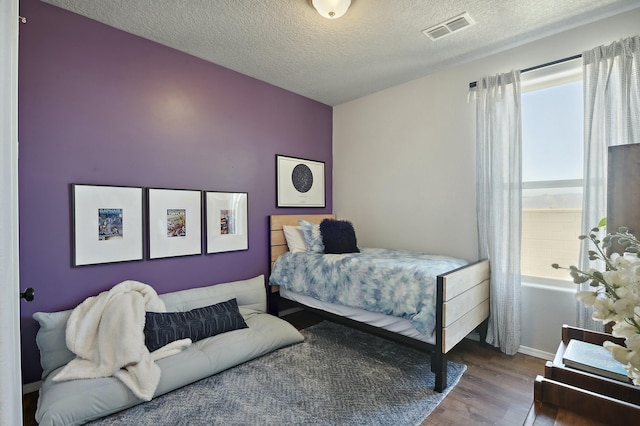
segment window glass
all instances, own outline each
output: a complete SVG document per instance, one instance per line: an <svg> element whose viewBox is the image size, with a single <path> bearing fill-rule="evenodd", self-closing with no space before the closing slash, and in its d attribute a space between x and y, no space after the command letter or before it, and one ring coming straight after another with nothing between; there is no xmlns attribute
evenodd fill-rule
<svg viewBox="0 0 640 426"><path fill-rule="evenodd" d="M583 115L582 80L568 83L562 83L523 93L522 98L522 175L523 181L522 220L522 275L565 284L570 283L570 278L566 270L555 270L549 265L556 263L567 266L576 264L579 256L579 241L577 237L581 234L582 181L583 177Z"/></svg>
<svg viewBox="0 0 640 426"><path fill-rule="evenodd" d="M525 93L522 96L522 136L523 140L522 159L522 181L535 181L581 179L583 174L583 133L582 82L579 81Z"/></svg>

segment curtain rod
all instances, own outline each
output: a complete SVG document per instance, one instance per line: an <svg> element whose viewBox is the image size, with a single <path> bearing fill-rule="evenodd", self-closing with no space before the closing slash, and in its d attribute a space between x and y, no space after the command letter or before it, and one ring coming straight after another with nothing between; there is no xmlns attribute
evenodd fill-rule
<svg viewBox="0 0 640 426"><path fill-rule="evenodd" d="M519 72L524 73L528 72L554 65L580 58L582 57L582 54L579 54L556 60L546 63L534 66L522 70ZM469 82L469 88L475 88L477 85L477 81Z"/></svg>

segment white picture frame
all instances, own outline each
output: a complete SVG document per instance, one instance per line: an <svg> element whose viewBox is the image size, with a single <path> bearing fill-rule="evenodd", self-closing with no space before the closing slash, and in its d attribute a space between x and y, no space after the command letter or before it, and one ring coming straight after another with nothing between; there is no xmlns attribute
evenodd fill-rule
<svg viewBox="0 0 640 426"><path fill-rule="evenodd" d="M290 157L276 154L277 207L310 207L325 208L325 162Z"/></svg>
<svg viewBox="0 0 640 426"><path fill-rule="evenodd" d="M202 192L198 190L176 189L147 188L148 259L155 259L202 254Z"/></svg>
<svg viewBox="0 0 640 426"><path fill-rule="evenodd" d="M87 184L70 184L70 193L72 217L72 267L143 260L144 256L143 241L144 237L143 214L143 188L139 187L99 185Z"/></svg>
<svg viewBox="0 0 640 426"><path fill-rule="evenodd" d="M207 191L204 196L205 202L206 246L206 254L234 251L248 250L248 194L244 192L225 192Z"/></svg>

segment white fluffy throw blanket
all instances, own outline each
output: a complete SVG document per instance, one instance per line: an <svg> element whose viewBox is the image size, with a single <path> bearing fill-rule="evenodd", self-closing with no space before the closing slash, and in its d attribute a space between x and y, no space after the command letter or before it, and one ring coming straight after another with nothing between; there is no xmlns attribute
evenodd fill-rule
<svg viewBox="0 0 640 426"><path fill-rule="evenodd" d="M57 381L114 376L120 380L140 399L151 400L159 382L161 371L154 361L180 351L191 343L190 339L179 340L162 347L150 354L144 343L145 311L166 312L165 305L153 288L140 282L128 280L116 285L110 290L88 298L73 310L67 323L66 334L66 342L68 347L77 357L66 365L52 380Z"/></svg>

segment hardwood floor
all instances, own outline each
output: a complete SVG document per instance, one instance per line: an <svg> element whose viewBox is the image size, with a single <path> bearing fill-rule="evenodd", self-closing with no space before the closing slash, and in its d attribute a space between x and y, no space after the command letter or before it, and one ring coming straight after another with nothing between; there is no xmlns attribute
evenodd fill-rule
<svg viewBox="0 0 640 426"><path fill-rule="evenodd" d="M38 392L33 392L23 396L23 426L33 426L38 424L35 420L35 413L37 406Z"/></svg>
<svg viewBox="0 0 640 426"><path fill-rule="evenodd" d="M544 360L520 354L508 356L492 348L482 346L477 342L465 340L449 353L449 359L467 365L467 369L459 382L422 425L524 425L562 425L581 424L581 418L559 413L548 407L538 407L537 412L533 403L533 383L536 375L543 373ZM308 312L300 312L283 317L299 329L305 328L322 320L322 318ZM24 422L26 426L36 425L34 418L38 392L25 395L23 402Z"/></svg>
<svg viewBox="0 0 640 426"><path fill-rule="evenodd" d="M422 425L459 425L463 424L522 425L533 402L533 383L537 374L542 374L545 360L520 354L508 356L492 348L481 346L478 342L463 340L449 354L449 360L465 364L468 368L458 384L426 420Z"/></svg>

